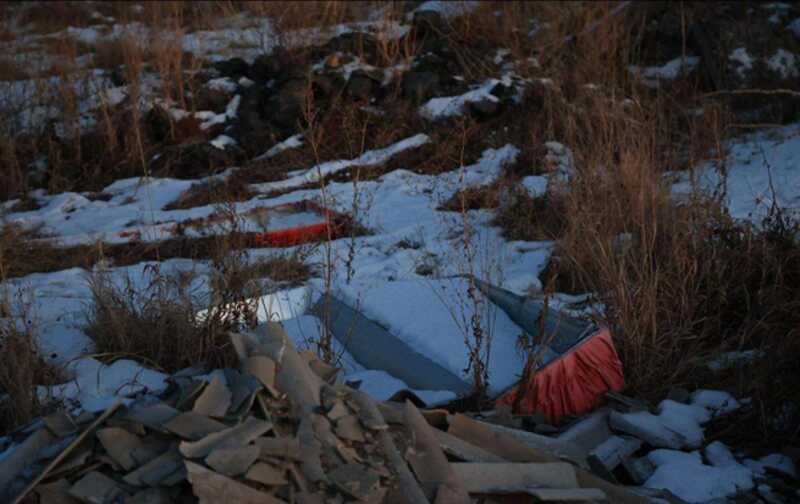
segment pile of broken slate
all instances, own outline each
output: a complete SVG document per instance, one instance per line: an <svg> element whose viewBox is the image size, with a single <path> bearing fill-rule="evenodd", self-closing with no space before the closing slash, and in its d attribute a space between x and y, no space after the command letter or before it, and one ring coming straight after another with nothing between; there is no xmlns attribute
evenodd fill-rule
<svg viewBox="0 0 800 504"><path fill-rule="evenodd" d="M607 502L622 503L683 502L671 493L618 484L621 470L637 484L654 469L633 455L644 442L655 447L674 440L652 438L662 434L637 419L636 405L618 395L610 405L557 432L549 432L545 422L497 411L481 415L452 414L442 409L419 409L411 402L380 402L342 382L339 371L319 360L313 353L297 351L279 324L267 323L253 332L230 334L240 367L207 374L189 369L172 375L167 390L158 395L144 393L129 402L119 402L99 413L74 416L63 410L42 418L16 433L16 447L0 461L0 501L15 503L168 503L175 502L230 503L303 503L378 502L394 503Z"/></svg>

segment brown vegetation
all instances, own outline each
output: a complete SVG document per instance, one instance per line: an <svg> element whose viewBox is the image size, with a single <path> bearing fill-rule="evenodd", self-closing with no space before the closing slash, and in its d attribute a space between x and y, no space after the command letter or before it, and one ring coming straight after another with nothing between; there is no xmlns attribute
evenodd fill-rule
<svg viewBox="0 0 800 504"><path fill-rule="evenodd" d="M39 416L48 405L48 401L40 396L36 386L53 385L65 382L64 372L56 366L45 361L39 352L35 322L30 319L27 312L20 315L19 309L26 309L23 299L10 299L5 291L0 298L0 361L6 364L0 367L0 435L3 435Z"/></svg>
<svg viewBox="0 0 800 504"><path fill-rule="evenodd" d="M383 92L381 116L344 92L328 93L308 75L301 79L303 114L295 128L307 136L303 146L266 159L253 159L266 142L244 146L245 157L192 165L196 171L181 174L172 164L151 164L154 154L166 156L208 136L193 122L179 123L161 110L144 117L136 106L142 71L156 71L170 86L162 93L189 110L199 82L192 77L204 62L182 53L169 37L213 26L220 18L246 11L275 17L281 39L298 29L360 19L376 2L172 2L146 3L144 13L132 12L119 2L103 13L162 27L166 33L145 51L133 40L123 39L94 48L95 65L120 70L119 77L131 87L131 99L117 107L101 106L96 112L99 131L57 139L49 131L39 135L0 134L0 198L7 199L38 185L53 191L68 189L98 190L116 178L147 174L197 176L242 160L245 165L226 181L194 187L169 208L183 208L252 198L249 184L279 180L290 172L332 159L350 159L422 131L431 137L430 144L400 154L383 165L340 172L307 189L336 181L369 180L399 168L432 175L474 162L485 148L512 144L522 151L517 162L496 185L462 191L441 207L447 211L496 208L495 222L508 240L555 240L555 257L541 279L559 291L594 292L608 309L598 317L613 328L632 392L658 399L674 385L728 386L757 401L749 419L755 433L767 437L774 433L765 418L798 397L796 370L800 256L795 227L776 208L765 232L730 221L717 198L697 196L681 203L672 198L664 171L693 168L699 161L724 158L723 140L734 132L730 96L709 94L721 84L711 70L684 76L662 90L644 88L628 67L663 60L665 43L647 29L665 7L641 2L616 12L616 2L482 2L478 9L425 33L395 41L380 40L378 63L385 65L407 62L436 42L448 46L456 69L469 83L501 72L491 58L497 48L507 48L518 73L532 82L522 102L492 116L431 123L420 118L413 101L403 97L398 79ZM95 310L94 333L107 351L139 355L173 371L197 358L207 362L222 345L218 327L200 329L200 344L191 345L198 332L187 307L167 300L175 288L158 278L153 292L131 294L98 280L94 286L101 305ZM159 243L59 249L11 226L5 226L0 244L0 278L73 266L89 266L105 255L119 265L175 257L216 258L219 240L178 238ZM568 187L555 188L543 198L532 198L517 187L521 177L549 172L542 144L558 141L573 150L576 172ZM721 351L760 348L767 357L735 376L707 376L704 363ZM282 261L228 274L238 293L250 277L268 275L290 281L309 274L302 262ZM689 26L696 21L709 22L717 13L712 3L688 2L674 8L685 53ZM80 23L82 7L63 5L51 23L29 8L24 16L41 33ZM81 79L71 64L82 50L67 39L53 48L66 62L52 71L65 79ZM77 97L64 88L54 99L74 125L77 120ZM42 155L50 161L46 179L38 183L29 180L28 165ZM300 69L318 55L310 48L281 53ZM0 81L19 78L26 70L3 59ZM401 6L391 5L385 19L399 19ZM233 250L245 244L234 234L226 245ZM178 333L177 341L159 342L160 335ZM535 31L545 20L550 27ZM153 340L135 337L146 332Z"/></svg>

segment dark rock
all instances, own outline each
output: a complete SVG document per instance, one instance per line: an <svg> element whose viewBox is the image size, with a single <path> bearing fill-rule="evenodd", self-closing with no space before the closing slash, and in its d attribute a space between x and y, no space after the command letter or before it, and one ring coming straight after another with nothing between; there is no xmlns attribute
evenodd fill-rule
<svg viewBox="0 0 800 504"><path fill-rule="evenodd" d="M315 95L327 98L332 97L340 93L345 84L345 83L341 76L337 75L321 74L313 76L312 83Z"/></svg>
<svg viewBox="0 0 800 504"><path fill-rule="evenodd" d="M351 75L347 85L347 92L350 97L356 100L363 101L369 101L372 97L375 82L363 72L354 72Z"/></svg>
<svg viewBox="0 0 800 504"><path fill-rule="evenodd" d="M280 89L279 94L287 98L304 99L309 89L309 85L307 79L294 78L293 79L286 81Z"/></svg>
<svg viewBox="0 0 800 504"><path fill-rule="evenodd" d="M683 388L672 388L668 393L666 398L674 401L679 403L688 404L690 398L690 394L688 390Z"/></svg>
<svg viewBox="0 0 800 504"><path fill-rule="evenodd" d="M514 88L511 86L507 86L501 83L497 83L490 91L490 93L495 96L502 100L507 100L512 98L514 94Z"/></svg>
<svg viewBox="0 0 800 504"><path fill-rule="evenodd" d="M420 102L435 95L439 89L440 83L439 76L435 73L427 71L409 71L404 74L402 80L403 94L405 98L412 100L416 102Z"/></svg>
<svg viewBox="0 0 800 504"><path fill-rule="evenodd" d="M277 128L284 134L289 135L296 132L299 122L302 118L304 105L308 89L308 82L298 79L294 79L285 83L277 94L272 95L267 99L262 108L261 117L268 121Z"/></svg>
<svg viewBox="0 0 800 504"><path fill-rule="evenodd" d="M161 143L167 140L172 130L172 121L168 112L159 106L154 106L148 111L144 117L145 124L148 126L145 129L151 141L155 143Z"/></svg>
<svg viewBox="0 0 800 504"><path fill-rule="evenodd" d="M239 78L248 74L249 68L248 64L242 58L230 58L232 59L216 62L212 66L223 76L231 77L237 80Z"/></svg>
<svg viewBox="0 0 800 504"><path fill-rule="evenodd" d="M122 86L127 84L127 80L125 77L124 67L121 65L110 70L107 74L108 77L115 86Z"/></svg>
<svg viewBox="0 0 800 504"><path fill-rule="evenodd" d="M379 53L377 40L370 34L358 32L351 32L339 35L335 37L328 42L327 47L330 51L335 52L349 53L360 57L369 64L377 64L378 55Z"/></svg>
<svg viewBox="0 0 800 504"><path fill-rule="evenodd" d="M720 53L719 37L714 34L709 33L709 29L701 23L694 23L689 30L688 44L694 53L700 55L701 59L699 70L704 82L705 88L710 91L722 89L726 88L722 67L719 64L717 55Z"/></svg>
<svg viewBox="0 0 800 504"><path fill-rule="evenodd" d="M428 10L414 12L412 23L412 28L420 34L428 34L439 35L444 33L448 30L448 25L446 21L439 12Z"/></svg>
<svg viewBox="0 0 800 504"><path fill-rule="evenodd" d="M265 86L256 84L245 90L243 94L238 113L238 124L240 144L245 151L252 154L257 154L263 151L264 145L268 145L272 143L268 124L262 114L269 96Z"/></svg>
<svg viewBox="0 0 800 504"><path fill-rule="evenodd" d="M480 119L486 119L498 115L501 109L501 105L499 100L492 100L489 98L485 98L478 101L469 103L470 112L476 117Z"/></svg>
<svg viewBox="0 0 800 504"><path fill-rule="evenodd" d="M150 163L150 171L157 176L168 176L185 179L191 179L216 173L236 164L239 159L239 154L236 149L219 149L206 142L199 142L190 144L170 146L163 149Z"/></svg>
<svg viewBox="0 0 800 504"><path fill-rule="evenodd" d="M247 76L255 82L264 83L272 79L281 80L295 76L298 71L302 75L304 68L302 65L297 65L289 51L281 47L277 47L269 54L257 57L250 68Z"/></svg>
<svg viewBox="0 0 800 504"><path fill-rule="evenodd" d="M210 110L216 113L221 113L225 111L227 105L231 99L231 95L223 90L210 88L203 85L194 95L194 104L197 110Z"/></svg>

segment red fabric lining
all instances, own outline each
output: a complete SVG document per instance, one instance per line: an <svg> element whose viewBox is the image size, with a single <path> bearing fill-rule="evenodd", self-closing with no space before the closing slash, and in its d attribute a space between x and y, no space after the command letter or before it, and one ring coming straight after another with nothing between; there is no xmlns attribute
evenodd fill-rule
<svg viewBox="0 0 800 504"><path fill-rule="evenodd" d="M606 328L602 328L579 345L538 371L523 389L524 396L520 402L520 413L527 414L540 411L552 422L556 423L567 415L578 415L594 409L607 391L621 391L625 386L622 364L614 347L610 331ZM498 398L497 404L513 406L520 384Z"/></svg>

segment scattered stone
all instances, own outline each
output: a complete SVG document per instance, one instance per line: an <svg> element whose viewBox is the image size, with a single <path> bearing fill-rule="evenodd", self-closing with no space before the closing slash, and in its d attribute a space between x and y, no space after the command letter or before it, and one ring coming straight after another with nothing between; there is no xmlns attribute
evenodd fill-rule
<svg viewBox="0 0 800 504"><path fill-rule="evenodd" d="M380 479L377 473L359 464L345 464L330 473L330 478L335 485L348 494L357 499L364 500L376 490L378 489Z"/></svg>
<svg viewBox="0 0 800 504"><path fill-rule="evenodd" d="M200 458L208 456L211 452L217 449L235 447L245 445L272 429L272 423L250 417L241 424L212 434L210 434L197 442L181 442L179 447L182 454L188 458Z"/></svg>
<svg viewBox="0 0 800 504"><path fill-rule="evenodd" d="M487 98L485 98L480 100L469 103L470 112L479 119L485 120L498 115L501 110L501 104L498 100L494 100Z"/></svg>
<svg viewBox="0 0 800 504"><path fill-rule="evenodd" d="M245 476L246 479L258 482L264 485L271 486L276 486L283 485L287 483L284 470L277 468L270 464L259 462L251 467L247 472Z"/></svg>
<svg viewBox="0 0 800 504"><path fill-rule="evenodd" d="M163 484L169 479L181 481L183 477L184 470L183 459L177 448L173 448L164 453L145 464L136 470L126 475L122 480L127 484L135 486L146 486L153 487Z"/></svg>
<svg viewBox="0 0 800 504"><path fill-rule="evenodd" d="M241 58L236 57L228 60L225 60L214 63L213 68L215 69L223 76L231 77L237 79L248 74L249 68L250 68L246 61Z"/></svg>
<svg viewBox="0 0 800 504"><path fill-rule="evenodd" d="M369 101L372 97L375 84L373 80L363 72L357 71L352 73L347 85L347 92L350 97L358 101Z"/></svg>
<svg viewBox="0 0 800 504"><path fill-rule="evenodd" d="M686 439L682 434L665 428L659 418L651 413L642 411L634 413L622 414L613 410L609 417L609 422L611 427L616 430L636 437L653 447L662 448L681 449L686 443Z"/></svg>
<svg viewBox="0 0 800 504"><path fill-rule="evenodd" d="M276 437L272 438L268 437L261 437L255 440L255 444L259 449L259 458L264 459L272 457L276 457L294 460L300 460L301 456L301 447L298 439L291 437Z"/></svg>
<svg viewBox="0 0 800 504"><path fill-rule="evenodd" d="M228 476L238 476L245 473L259 457L260 453L260 448L255 445L248 445L243 447L227 448L217 449L211 452L205 460L209 467L222 474Z"/></svg>
<svg viewBox="0 0 800 504"><path fill-rule="evenodd" d="M353 415L348 415L339 419L336 423L335 433L341 438L349 441L364 442L365 440L364 434L357 416Z"/></svg>
<svg viewBox="0 0 800 504"><path fill-rule="evenodd" d="M206 387L194 403L193 411L198 414L216 418L223 418L231 404L231 393L219 377L215 376L213 380Z"/></svg>
<svg viewBox="0 0 800 504"><path fill-rule="evenodd" d="M198 464L186 461L186 465L188 473L188 478L192 486L194 494L199 498L201 504L217 504L223 502L228 502L240 504L275 504L283 502L279 499L223 475L213 472Z"/></svg>
<svg viewBox="0 0 800 504"><path fill-rule="evenodd" d="M155 458L158 454L146 448L140 439L122 428L112 428L99 429L97 436L106 451L113 460L126 471L130 471L134 468Z"/></svg>
<svg viewBox="0 0 800 504"><path fill-rule="evenodd" d="M165 424L164 427L169 431L185 439L192 440L198 440L203 438L210 434L224 430L227 425L191 411L182 413Z"/></svg>
<svg viewBox="0 0 800 504"><path fill-rule="evenodd" d="M69 495L83 502L95 504L111 504L116 502L125 496L125 492L110 478L97 471L91 471L73 485L69 491Z"/></svg>
<svg viewBox="0 0 800 504"><path fill-rule="evenodd" d="M78 427L70 415L62 410L59 411L48 416L43 419L45 426L57 437L62 438L74 434L78 431Z"/></svg>
<svg viewBox="0 0 800 504"><path fill-rule="evenodd" d="M589 453L587 459L590 468L597 474L612 482L616 482L613 472L615 469L641 447L641 441L633 437L612 436Z"/></svg>
<svg viewBox="0 0 800 504"><path fill-rule="evenodd" d="M402 80L402 87L404 97L417 103L421 103L436 94L440 85L439 76L435 73L427 71L409 71L404 74Z"/></svg>

